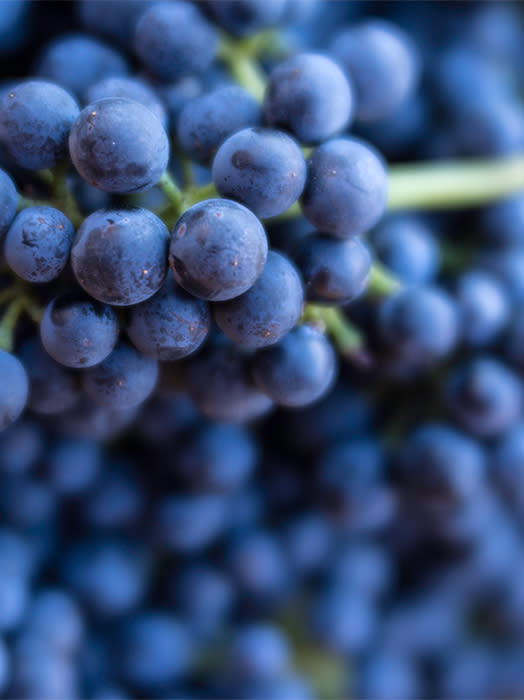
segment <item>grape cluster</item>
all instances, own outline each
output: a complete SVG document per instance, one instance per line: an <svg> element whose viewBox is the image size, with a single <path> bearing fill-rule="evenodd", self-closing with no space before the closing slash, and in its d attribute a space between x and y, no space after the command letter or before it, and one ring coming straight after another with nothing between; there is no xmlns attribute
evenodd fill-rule
<svg viewBox="0 0 524 700"><path fill-rule="evenodd" d="M524 108L523 103L524 15L519 4L493 2L458 4L314 0L78 0L62 3L9 0L0 8L0 697L31 700L153 698L313 699L522 698L524 688L524 382Z"/></svg>

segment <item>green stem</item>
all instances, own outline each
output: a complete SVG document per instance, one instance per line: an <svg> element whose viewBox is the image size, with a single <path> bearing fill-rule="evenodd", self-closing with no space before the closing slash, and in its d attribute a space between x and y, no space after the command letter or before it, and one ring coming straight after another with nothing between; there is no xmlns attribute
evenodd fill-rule
<svg viewBox="0 0 524 700"><path fill-rule="evenodd" d="M40 200L36 200L24 197L19 194L17 205L17 211L20 211L24 209L36 206L49 205L49 202Z"/></svg>
<svg viewBox="0 0 524 700"><path fill-rule="evenodd" d="M213 183L211 183L197 187L191 187L184 191L184 196L183 200L185 207L189 207L201 201L214 198L220 197Z"/></svg>
<svg viewBox="0 0 524 700"><path fill-rule="evenodd" d="M184 193L177 185L169 173L166 170L157 183L162 190L169 201L173 212L177 218L184 211Z"/></svg>
<svg viewBox="0 0 524 700"><path fill-rule="evenodd" d="M23 296L19 296L12 301L8 307L0 323L0 348L10 352L12 351L14 343L14 330L20 316L26 308L26 300Z"/></svg>
<svg viewBox="0 0 524 700"><path fill-rule="evenodd" d="M4 289L0 293L0 305L3 305L8 302L12 299L19 293L19 289L17 285L13 283L13 285Z"/></svg>
<svg viewBox="0 0 524 700"><path fill-rule="evenodd" d="M331 337L340 354L344 356L350 356L362 350L365 344L364 337L356 327L352 325L340 308L307 303L302 318L302 322L309 322L319 326L325 332Z"/></svg>
<svg viewBox="0 0 524 700"><path fill-rule="evenodd" d="M401 284L384 266L375 261L371 267L366 290L366 295L378 298L388 296L400 289Z"/></svg>
<svg viewBox="0 0 524 700"><path fill-rule="evenodd" d="M425 164L411 164L391 166L389 170L389 191L388 210L419 209L444 209L487 204L520 191L524 190L524 154L512 157L496 159L459 160Z"/></svg>
<svg viewBox="0 0 524 700"><path fill-rule="evenodd" d="M70 190L67 183L67 172L69 168L69 163L58 165L52 172L53 177L52 186L52 205L61 210L69 219L75 228L78 228L84 219Z"/></svg>
<svg viewBox="0 0 524 700"><path fill-rule="evenodd" d="M257 101L262 102L266 87L266 79L258 64L246 49L245 44L240 41L236 41L223 35L220 40L218 56L227 66L229 71L236 82L250 93Z"/></svg>

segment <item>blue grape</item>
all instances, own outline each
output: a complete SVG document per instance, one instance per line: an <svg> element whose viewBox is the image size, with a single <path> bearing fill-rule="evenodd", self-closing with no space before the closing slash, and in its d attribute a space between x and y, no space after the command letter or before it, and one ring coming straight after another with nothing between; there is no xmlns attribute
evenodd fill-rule
<svg viewBox="0 0 524 700"><path fill-rule="evenodd" d="M301 201L302 210L306 218L321 232L339 238L346 238L364 233L376 224L385 210L387 195L387 175L384 163L376 152L369 145L355 139L339 138L326 141L313 152L307 163L307 178Z"/></svg>
<svg viewBox="0 0 524 700"><path fill-rule="evenodd" d="M357 238L342 241L318 234L314 234L305 238L297 247L294 256L305 283L306 296L309 300L339 305L347 304L357 298L365 289L368 279L371 266L371 256L367 247Z"/></svg>
<svg viewBox="0 0 524 700"><path fill-rule="evenodd" d="M123 678L132 684L145 689L158 689L174 681L186 672L191 663L192 651L192 641L188 631L178 619L168 612L144 610L124 625L118 645L118 664Z"/></svg>
<svg viewBox="0 0 524 700"><path fill-rule="evenodd" d="M27 36L28 24L29 26L28 16L31 5L25 0L16 0L1 6L0 14L0 44L2 53L7 55L14 50L22 46Z"/></svg>
<svg viewBox="0 0 524 700"><path fill-rule="evenodd" d="M332 554L333 542L333 529L325 516L319 512L312 510L297 515L289 522L285 526L282 533L283 544L292 567L300 575L306 575L322 571L327 565Z"/></svg>
<svg viewBox="0 0 524 700"><path fill-rule="evenodd" d="M154 519L154 532L155 540L165 548L172 551L186 554L203 550L216 540L225 530L227 523L227 503L222 495L202 493L193 494L179 494L165 497L157 503Z"/></svg>
<svg viewBox="0 0 524 700"><path fill-rule="evenodd" d="M223 85L187 101L180 111L177 122L177 137L181 147L188 156L199 163L206 164L211 162L221 144L229 137L236 132L247 127L257 126L261 120L261 112L260 107L254 98L244 89L235 85Z"/></svg>
<svg viewBox="0 0 524 700"><path fill-rule="evenodd" d="M173 467L176 474L180 476L190 485L213 490L229 490L238 488L251 477L257 462L257 446L250 434L240 427L233 425L225 425L209 423L198 428L179 448L173 460Z"/></svg>
<svg viewBox="0 0 524 700"><path fill-rule="evenodd" d="M36 283L48 282L56 278L64 269L68 261L71 248L75 234L73 226L67 217L59 210L48 206L34 206L26 209L19 213L10 227L5 239L4 252L7 261L11 269L23 279Z"/></svg>
<svg viewBox="0 0 524 700"><path fill-rule="evenodd" d="M328 392L335 379L337 371L336 355L331 345L324 335L312 327L303 324L286 335L277 345L258 351L252 361L252 376L258 388L269 396L275 403L285 406L303 406L312 403Z"/></svg>
<svg viewBox="0 0 524 700"><path fill-rule="evenodd" d="M204 87L200 79L194 76L189 76L167 85L158 85L157 90L163 101L169 118L169 124L172 129L176 129L181 112L187 103L202 95Z"/></svg>
<svg viewBox="0 0 524 700"><path fill-rule="evenodd" d="M158 376L158 364L155 360L140 354L130 346L120 343L102 363L85 370L83 377L83 386L87 394L97 403L106 408L119 410L131 408L144 402L154 390Z"/></svg>
<svg viewBox="0 0 524 700"><path fill-rule="evenodd" d="M73 663L67 655L63 655L50 648L44 641L30 633L25 633L18 637L14 646L13 657L12 691L15 696L35 700L40 697L55 698L77 697L79 690L77 686L77 679Z"/></svg>
<svg viewBox="0 0 524 700"><path fill-rule="evenodd" d="M139 605L144 597L149 573L149 559L141 548L116 539L104 539L94 537L87 541L76 540L72 549L62 557L63 576L66 582L87 606L89 610L93 611L100 616L109 617L130 612Z"/></svg>
<svg viewBox="0 0 524 700"><path fill-rule="evenodd" d="M58 589L41 589L33 600L30 607L26 624L31 634L35 635L58 652L66 654L75 652L81 643L83 635L83 622L81 612L72 597L62 590Z"/></svg>
<svg viewBox="0 0 524 700"><path fill-rule="evenodd" d="M3 94L0 100L0 142L18 165L30 169L43 169L52 167L67 157L67 142L70 130L79 113L78 105L68 92L57 85L43 81L25 81L14 86Z"/></svg>
<svg viewBox="0 0 524 700"><path fill-rule="evenodd" d="M42 458L45 447L45 439L44 432L38 424L24 420L9 429L2 437L0 444L0 469L6 474L14 474L21 475L30 472Z"/></svg>
<svg viewBox="0 0 524 700"><path fill-rule="evenodd" d="M355 91L355 118L363 122L371 122L382 118L390 113L409 96L416 86L420 69L419 58L409 37L397 26L389 22L377 19L370 19L340 33L332 42L330 48L332 54L348 74L354 85Z"/></svg>
<svg viewBox="0 0 524 700"><path fill-rule="evenodd" d="M374 543L362 542L352 542L342 545L330 562L331 566L329 573L330 580L337 586L345 587L352 587L359 590L364 594L376 599L386 596L394 583L395 573L392 553L384 547Z"/></svg>
<svg viewBox="0 0 524 700"><path fill-rule="evenodd" d="M164 223L150 211L143 209L108 209L95 212L86 218L78 230L71 252L71 264L77 280L89 295L102 302L118 306L128 306L144 301L155 294L163 284L167 271L168 232Z"/></svg>
<svg viewBox="0 0 524 700"><path fill-rule="evenodd" d="M482 210L480 223L483 240L487 243L502 248L524 244L524 194L519 193L489 206Z"/></svg>
<svg viewBox="0 0 524 700"><path fill-rule="evenodd" d="M68 367L81 368L96 365L106 358L114 348L118 339L119 331L118 319L112 308L104 305L80 293L70 292L54 299L46 307L40 325L40 335L44 348L54 360Z"/></svg>
<svg viewBox="0 0 524 700"><path fill-rule="evenodd" d="M83 512L85 521L92 527L114 531L127 528L139 521L144 509L144 492L137 478L133 473L133 466L125 462L121 465L105 464L106 468L93 485L92 489L83 496L84 506Z"/></svg>
<svg viewBox="0 0 524 700"><path fill-rule="evenodd" d="M229 200L211 199L192 205L177 221L172 233L169 254L169 263L177 282L189 293L203 299L221 301L238 296L249 289L261 274L267 257L267 240L264 229L256 216L243 206Z"/></svg>
<svg viewBox="0 0 524 700"><path fill-rule="evenodd" d="M314 692L308 679L301 675L288 673L279 677L253 681L245 684L241 684L239 688L233 692L234 696L245 698L245 700L295 700L299 698L302 700L313 700L317 697Z"/></svg>
<svg viewBox="0 0 524 700"><path fill-rule="evenodd" d="M468 156L506 156L519 153L524 146L524 110L516 100L504 97L496 99L491 98L483 102L474 105L456 115L450 127L452 135L453 155Z"/></svg>
<svg viewBox="0 0 524 700"><path fill-rule="evenodd" d="M434 360L444 356L452 350L456 342L458 334L458 316L456 307L450 297L443 291L438 288L426 287L412 287L400 291L389 297L382 305L379 311L379 327L386 341L406 359L417 362L425 362Z"/></svg>
<svg viewBox="0 0 524 700"><path fill-rule="evenodd" d="M415 660L409 655L400 650L386 648L372 651L364 661L357 673L354 695L365 700L396 700L400 698L407 700L416 700L421 694L421 681Z"/></svg>
<svg viewBox="0 0 524 700"><path fill-rule="evenodd" d="M28 377L23 365L17 357L3 350L0 350L0 383L3 388L0 400L0 431L4 430L20 416L24 409L28 400L29 386Z"/></svg>
<svg viewBox="0 0 524 700"><path fill-rule="evenodd" d="M103 36L112 41L124 46L128 46L136 23L140 15L148 6L152 0L80 0L77 6L77 14L83 26L89 31Z"/></svg>
<svg viewBox="0 0 524 700"><path fill-rule="evenodd" d="M254 284L247 292L233 299L215 304L213 308L215 321L219 327L235 344L247 349L255 349L276 343L295 326L302 313L304 298L302 282L294 266L283 255L270 250L262 273Z"/></svg>
<svg viewBox="0 0 524 700"><path fill-rule="evenodd" d="M521 415L523 401L522 386L519 377L498 360L489 356L482 356L469 360L453 369L447 379L445 387L445 396L448 409L461 426L475 435L483 437L493 437L501 434L513 426Z"/></svg>
<svg viewBox="0 0 524 700"><path fill-rule="evenodd" d="M486 469L486 457L480 445L470 437L445 424L433 422L420 425L406 440L399 455L398 474L403 487L416 498L430 499L447 503L459 503L477 496L482 485ZM457 470L457 464L461 464L461 468Z"/></svg>
<svg viewBox="0 0 524 700"><path fill-rule="evenodd" d="M126 59L116 50L102 42L85 34L70 34L57 37L45 48L39 59L36 71L37 76L53 81L81 99L83 99L86 91L91 85L107 77L127 75L128 67Z"/></svg>
<svg viewBox="0 0 524 700"><path fill-rule="evenodd" d="M165 131L157 116L142 104L130 99L118 97L109 97L90 104L82 110L74 122L69 135L69 150L74 166L83 178L92 185L106 192L125 194L140 192L151 188L157 183L167 166L169 154L169 142Z"/></svg>
<svg viewBox="0 0 524 700"><path fill-rule="evenodd" d="M217 51L217 34L215 29L200 12L197 6L183 0L175 0L171 2L155 2L141 14L135 27L134 42L135 51L148 70L165 82L205 71L211 64Z"/></svg>
<svg viewBox="0 0 524 700"><path fill-rule="evenodd" d="M393 217L389 217L378 225L371 233L370 238L371 245L378 259L396 276L403 282L407 284L424 284L431 283L437 275L440 259L440 251L430 226L421 218L414 215L398 215Z"/></svg>
<svg viewBox="0 0 524 700"><path fill-rule="evenodd" d="M101 448L93 441L77 439L63 439L53 446L47 457L47 471L51 485L58 493L66 495L73 495L85 492L93 483L102 467L103 459Z"/></svg>
<svg viewBox="0 0 524 700"><path fill-rule="evenodd" d="M16 628L21 622L26 612L29 600L29 595L28 582L22 577L7 572L3 572L0 576L0 632L7 632Z"/></svg>
<svg viewBox="0 0 524 700"><path fill-rule="evenodd" d="M89 86L85 94L85 102L89 104L106 98L117 97L129 99L140 103L154 113L163 126L166 127L167 123L167 115L166 110L162 102L151 87L145 82L137 78L121 77L120 76L106 78Z"/></svg>
<svg viewBox="0 0 524 700"><path fill-rule="evenodd" d="M290 651L288 642L283 633L275 626L258 623L244 626L237 631L231 643L229 653L228 664L235 677L253 680L279 677L286 671L290 664Z"/></svg>
<svg viewBox="0 0 524 700"><path fill-rule="evenodd" d="M130 409L116 410L102 407L84 395L77 399L71 409L63 410L53 416L53 428L59 432L71 437L101 440L108 440L123 432L134 420L137 412L136 407Z"/></svg>
<svg viewBox="0 0 524 700"><path fill-rule="evenodd" d="M260 604L269 603L280 599L288 593L290 588L290 572L285 557L284 550L278 541L271 533L260 530L249 532L244 532L238 535L229 545L226 557L229 570L234 581L242 593L252 601Z"/></svg>
<svg viewBox="0 0 524 700"><path fill-rule="evenodd" d="M494 482L507 500L520 506L524 505L524 425L520 422L515 425L498 440L491 455L490 467Z"/></svg>
<svg viewBox="0 0 524 700"><path fill-rule="evenodd" d="M461 321L461 334L466 343L477 347L486 345L494 341L504 328L509 318L510 312L510 303L504 289L492 275L479 270L472 269L460 276L457 283L456 297Z"/></svg>
<svg viewBox="0 0 524 700"><path fill-rule="evenodd" d="M266 123L273 127L290 131L302 143L317 143L337 135L346 129L352 116L353 106L353 97L351 85L339 66L328 57L321 54L301 53L281 63L271 72L264 100L263 110Z"/></svg>
<svg viewBox="0 0 524 700"><path fill-rule="evenodd" d="M7 173L0 169L0 240L9 228L16 214L17 208L18 196L15 185Z"/></svg>
<svg viewBox="0 0 524 700"><path fill-rule="evenodd" d="M261 30L278 24L283 17L288 0L209 0L207 4L217 24L233 35L239 37L244 37Z"/></svg>
<svg viewBox="0 0 524 700"><path fill-rule="evenodd" d="M10 674L10 658L7 646L6 645L3 640L0 639L0 692L4 692L8 686Z"/></svg>
<svg viewBox="0 0 524 700"><path fill-rule="evenodd" d="M290 207L302 193L306 178L306 167L303 155L297 143L284 133L276 130L255 128L248 128L237 132L228 138L219 148L214 159L212 170L213 181L219 193L223 196L239 201L253 211L258 217L265 218L276 216Z"/></svg>
<svg viewBox="0 0 524 700"><path fill-rule="evenodd" d="M30 529L42 528L55 518L58 502L56 496L49 485L45 481L30 477L13 480L4 485L4 491L2 495L4 500L3 506L4 514L8 521L16 527Z"/></svg>
<svg viewBox="0 0 524 700"><path fill-rule="evenodd" d="M243 422L258 418L271 410L273 403L265 394L258 390L249 377L247 360L242 353L232 346L222 345L220 346L210 346L186 364L184 373L185 389L199 411L204 415L215 420L231 422Z"/></svg>
<svg viewBox="0 0 524 700"><path fill-rule="evenodd" d="M361 653L369 649L377 631L378 617L376 608L367 598L360 593L346 587L335 587L331 586L321 593L314 602L311 614L313 628L318 638L331 650L338 653L347 654Z"/></svg>
<svg viewBox="0 0 524 700"><path fill-rule="evenodd" d="M169 278L161 290L149 299L131 308L126 330L131 341L138 350L145 355L164 361L174 361L195 352L204 341L209 331L211 320L209 308L206 302L191 296L178 286L173 279Z"/></svg>

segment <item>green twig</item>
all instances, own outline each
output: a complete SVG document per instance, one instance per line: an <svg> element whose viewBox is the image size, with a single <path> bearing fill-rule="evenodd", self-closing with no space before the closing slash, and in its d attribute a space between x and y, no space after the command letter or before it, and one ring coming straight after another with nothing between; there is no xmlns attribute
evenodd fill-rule
<svg viewBox="0 0 524 700"><path fill-rule="evenodd" d="M393 276L384 266L377 262L374 262L371 268L366 289L366 294L373 297L381 297L388 296L400 289L401 285L400 281Z"/></svg>
<svg viewBox="0 0 524 700"><path fill-rule="evenodd" d="M250 93L257 101L262 102L266 87L266 79L264 74L257 62L246 48L246 44L241 41L236 41L226 36L222 36L220 40L218 56L227 66L229 71L236 82Z"/></svg>
<svg viewBox="0 0 524 700"><path fill-rule="evenodd" d="M10 303L0 322L0 348L10 352L12 351L14 343L14 331L19 318L25 309L26 305L26 300L24 296L19 296Z"/></svg>
<svg viewBox="0 0 524 700"><path fill-rule="evenodd" d="M318 326L331 337L340 354L344 356L351 356L360 351L364 348L365 342L364 338L360 331L354 326L350 322L339 308L308 303L305 308L302 318L302 322L311 323Z"/></svg>
<svg viewBox="0 0 524 700"><path fill-rule="evenodd" d="M49 206L50 202L42 200L36 200L24 197L19 194L17 205L17 212L30 207L46 205Z"/></svg>
<svg viewBox="0 0 524 700"><path fill-rule="evenodd" d="M201 201L214 198L220 197L213 182L205 185L197 187L191 187L184 191L183 201L184 203L184 208L189 207Z"/></svg>
<svg viewBox="0 0 524 700"><path fill-rule="evenodd" d="M169 201L173 213L177 218L184 211L184 193L177 185L169 173L166 170L157 183Z"/></svg>
<svg viewBox="0 0 524 700"><path fill-rule="evenodd" d="M417 209L446 209L487 204L520 191L524 191L524 154L508 158L464 160L391 166L389 170L389 191L388 210Z"/></svg>

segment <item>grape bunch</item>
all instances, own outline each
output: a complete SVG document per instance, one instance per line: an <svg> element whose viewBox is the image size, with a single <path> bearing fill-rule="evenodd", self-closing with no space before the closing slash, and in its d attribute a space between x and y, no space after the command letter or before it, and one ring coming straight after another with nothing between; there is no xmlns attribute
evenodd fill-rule
<svg viewBox="0 0 524 700"><path fill-rule="evenodd" d="M519 574L524 570L524 78L524 12L517 2L424 3L336 0L80 0L63 3L10 0L0 8L0 697L28 700L152 698L241 698L248 700L472 698L521 698L524 693L524 596Z"/></svg>

